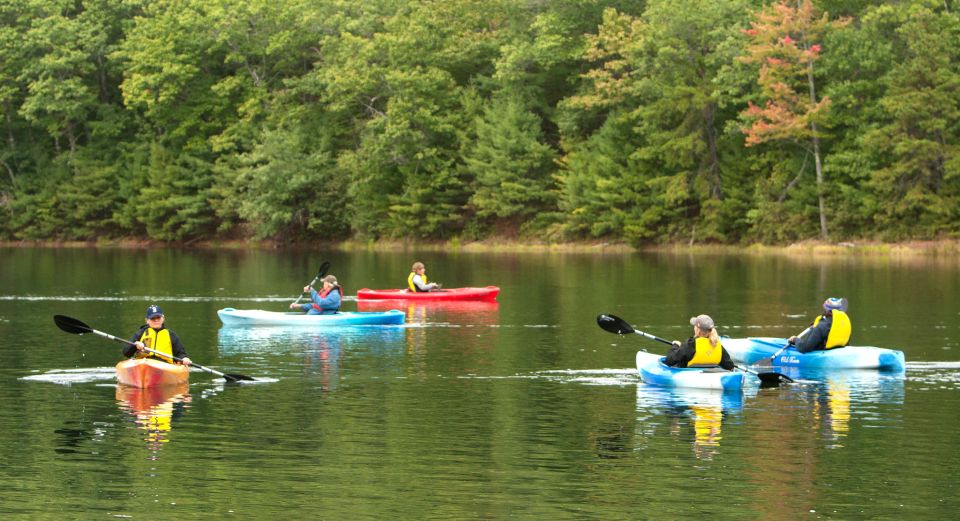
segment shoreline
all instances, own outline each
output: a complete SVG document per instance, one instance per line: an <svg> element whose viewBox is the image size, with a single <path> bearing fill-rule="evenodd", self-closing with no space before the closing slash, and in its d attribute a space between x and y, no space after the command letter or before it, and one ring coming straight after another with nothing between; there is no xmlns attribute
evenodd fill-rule
<svg viewBox="0 0 960 521"><path fill-rule="evenodd" d="M269 240L256 242L240 240L216 241L199 241L187 243L169 243L154 241L125 239L90 241L0 241L0 247L13 248L54 248L157 249L170 248L190 250L271 250L312 251L324 249L350 252L363 251L381 252L408 251L486 253L572 253L617 254L644 253L768 255L852 257L884 257L957 255L960 251L960 240L910 241L895 243L884 243L873 241L848 241L837 243L827 243L820 241L806 241L784 245L765 245L761 244L739 245L673 243L635 247L625 243L598 241L547 243L504 240L489 240L472 242L450 241L428 241L416 243L415 247L409 242L394 240L360 242L353 240L324 243L286 243Z"/></svg>

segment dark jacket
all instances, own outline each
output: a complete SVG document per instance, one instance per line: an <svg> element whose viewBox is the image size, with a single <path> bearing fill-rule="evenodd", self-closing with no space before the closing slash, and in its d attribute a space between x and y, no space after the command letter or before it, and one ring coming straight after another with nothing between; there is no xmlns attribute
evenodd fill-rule
<svg viewBox="0 0 960 521"><path fill-rule="evenodd" d="M172 346L174 356L178 358L183 358L187 356L184 346L176 334L172 330L168 330ZM140 327L130 340L130 342L134 343L140 340L144 332L149 326L146 324ZM132 358L137 352L136 346L128 345L123 350L123 355L128 358ZM146 353L149 357L158 358L150 353ZM158 331L165 329L165 327L161 327Z"/></svg>
<svg viewBox="0 0 960 521"><path fill-rule="evenodd" d="M679 347L675 346L670 349L666 356L665 364L672 367L687 367L687 365L693 358L696 350L695 345L695 339L691 337ZM721 360L719 366L730 371L735 367L729 354L724 347L722 349Z"/></svg>
<svg viewBox="0 0 960 521"><path fill-rule="evenodd" d="M832 324L832 315L822 316L817 326L810 328L803 337L798 337L793 344L800 353L805 353L825 349L826 343Z"/></svg>

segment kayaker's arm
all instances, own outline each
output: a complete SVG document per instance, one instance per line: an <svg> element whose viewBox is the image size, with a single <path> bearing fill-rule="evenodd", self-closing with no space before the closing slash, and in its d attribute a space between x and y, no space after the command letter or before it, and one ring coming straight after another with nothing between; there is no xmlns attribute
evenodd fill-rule
<svg viewBox="0 0 960 521"><path fill-rule="evenodd" d="M695 341L692 337L679 346L674 345L668 352L664 363L668 366L673 367L686 367L689 361L692 360L696 350Z"/></svg>
<svg viewBox="0 0 960 521"><path fill-rule="evenodd" d="M186 365L189 365L189 359L184 347L178 336L171 330L168 330L170 337L172 346L173 354L177 358L185 359L187 363Z"/></svg>
<svg viewBox="0 0 960 521"><path fill-rule="evenodd" d="M131 358L135 355L138 350L136 345L130 345L139 342L144 330L149 326L144 325L139 328L129 340L130 344L125 346L122 351L123 356L127 358Z"/></svg>
<svg viewBox="0 0 960 521"><path fill-rule="evenodd" d="M797 337L794 344L798 352L805 353L822 349L826 344L826 340L829 333L831 321L827 320L821 320L816 327L811 328L805 336Z"/></svg>
<svg viewBox="0 0 960 521"><path fill-rule="evenodd" d="M724 369L729 370L734 370L735 366L730 355L726 349L722 348L721 360L719 365Z"/></svg>

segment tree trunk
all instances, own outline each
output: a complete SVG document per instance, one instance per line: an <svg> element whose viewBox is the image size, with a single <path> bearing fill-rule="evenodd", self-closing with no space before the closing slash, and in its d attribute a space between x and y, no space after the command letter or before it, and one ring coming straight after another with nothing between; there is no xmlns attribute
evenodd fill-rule
<svg viewBox="0 0 960 521"><path fill-rule="evenodd" d="M824 184L821 157L820 156L818 130L815 122L811 122L812 140L815 164L817 193L818 199L820 230L821 239L828 240L828 231L824 200ZM811 104L815 107L817 103L813 70L813 62L808 62L807 73Z"/></svg>
<svg viewBox="0 0 960 521"><path fill-rule="evenodd" d="M814 135L812 139L813 143L818 201L819 212L820 232L821 239L828 240L828 231L825 210L822 165L819 150L819 139L816 135L817 129L815 124L811 124Z"/></svg>

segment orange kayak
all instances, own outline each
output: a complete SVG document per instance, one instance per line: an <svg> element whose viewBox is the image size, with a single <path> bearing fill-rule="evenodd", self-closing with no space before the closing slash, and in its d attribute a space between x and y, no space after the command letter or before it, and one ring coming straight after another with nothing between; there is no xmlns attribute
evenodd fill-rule
<svg viewBox="0 0 960 521"><path fill-rule="evenodd" d="M178 385L187 384L189 376L189 368L182 365L171 364L153 359L129 359L119 362L116 366L116 373L117 381L121 384L141 388L145 388L157 386Z"/></svg>

